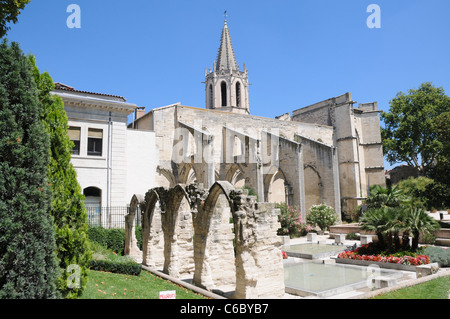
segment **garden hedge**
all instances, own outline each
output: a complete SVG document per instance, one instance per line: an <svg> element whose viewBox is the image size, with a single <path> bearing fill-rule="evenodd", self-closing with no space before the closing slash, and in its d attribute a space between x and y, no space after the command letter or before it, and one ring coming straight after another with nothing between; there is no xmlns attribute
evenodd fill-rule
<svg viewBox="0 0 450 319"><path fill-rule="evenodd" d="M114 273L118 273L138 276L141 272L142 268L142 265L132 261L126 262L119 262L107 260L90 260L90 269L98 271L105 271Z"/></svg>

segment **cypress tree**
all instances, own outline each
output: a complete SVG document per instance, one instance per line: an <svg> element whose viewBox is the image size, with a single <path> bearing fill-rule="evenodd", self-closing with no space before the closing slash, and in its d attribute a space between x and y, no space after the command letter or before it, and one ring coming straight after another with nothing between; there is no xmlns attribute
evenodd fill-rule
<svg viewBox="0 0 450 319"><path fill-rule="evenodd" d="M49 213L51 201L51 193L48 181L49 149L49 135L41 119L43 109L38 97L38 91L33 76L32 66L16 42L9 45L5 39L0 45L0 298L34 299L43 298L55 298L59 296L56 287L58 272L56 254L55 232L52 218Z"/></svg>
<svg viewBox="0 0 450 319"><path fill-rule="evenodd" d="M34 56L28 56L33 67L35 80L39 93L39 98L44 108L42 119L50 136L50 148L51 154L48 177L53 198L50 213L53 216L56 230L57 255L61 269L58 281L58 289L65 298L76 298L80 296L87 283L87 279L91 255L87 231L87 214L84 203L84 196L78 183L75 170L70 162L73 145L68 136L68 119L64 108L64 104L61 98L50 93L54 88L53 80L47 72L41 73L37 67ZM68 266L75 265L81 271L75 274ZM75 282L71 275L80 275L80 282Z"/></svg>

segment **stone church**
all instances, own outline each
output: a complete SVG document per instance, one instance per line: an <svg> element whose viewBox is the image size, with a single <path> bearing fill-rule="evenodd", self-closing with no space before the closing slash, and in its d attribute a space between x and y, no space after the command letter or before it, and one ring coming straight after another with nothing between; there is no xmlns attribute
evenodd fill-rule
<svg viewBox="0 0 450 319"><path fill-rule="evenodd" d="M367 194L369 186L374 184L385 185L383 154L377 103L360 104L356 107L352 95L348 93L281 115L274 119L252 115L250 111L249 84L249 72L246 67L241 70L237 62L232 43L229 28L225 19L216 61L211 69L205 70L205 108L197 108L176 104L157 108L135 117L128 129L154 131L158 162L155 179L157 186L173 187L178 184L197 183L208 189L217 181L228 181L237 188L245 188L257 196L258 202L285 202L299 207L304 217L312 205L324 203L333 207L340 218L342 212L353 210Z"/></svg>

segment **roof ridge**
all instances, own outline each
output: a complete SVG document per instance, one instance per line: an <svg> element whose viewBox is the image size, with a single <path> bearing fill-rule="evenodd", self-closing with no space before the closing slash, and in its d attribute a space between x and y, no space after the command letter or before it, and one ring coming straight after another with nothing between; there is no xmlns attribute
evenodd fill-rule
<svg viewBox="0 0 450 319"><path fill-rule="evenodd" d="M125 98L121 96L108 94L92 92L87 91L77 90L72 87L65 84L58 82L56 82L54 83L56 91L57 90L69 91L71 92L82 93L95 95L111 97L118 98L122 99L125 103L126 101L126 99Z"/></svg>

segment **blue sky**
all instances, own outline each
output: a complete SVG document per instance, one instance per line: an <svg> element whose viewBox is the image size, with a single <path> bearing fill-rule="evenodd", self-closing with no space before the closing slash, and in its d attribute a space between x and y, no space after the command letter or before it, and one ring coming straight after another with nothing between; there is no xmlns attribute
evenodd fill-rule
<svg viewBox="0 0 450 319"><path fill-rule="evenodd" d="M206 0L131 1L105 0L31 0L7 36L9 40L19 42L24 52L35 54L40 71L48 71L56 82L61 82L81 90L125 96L129 102L149 109L177 102L193 107L205 107L204 67L212 67L218 51L225 9L228 13L228 23L236 56L242 70L244 62L249 70L250 90L250 110L253 115L272 117L348 92L360 103L377 101L381 110L388 110L390 100L400 91L416 88L423 82L432 82L437 86L442 86L450 95L450 0L341 0L283 0L277 1L255 0L226 1ZM69 29L65 22L70 14L65 11L71 3L81 7L81 29ZM381 29L369 29L366 22L370 14L366 8L371 4L377 4L381 9Z"/></svg>

